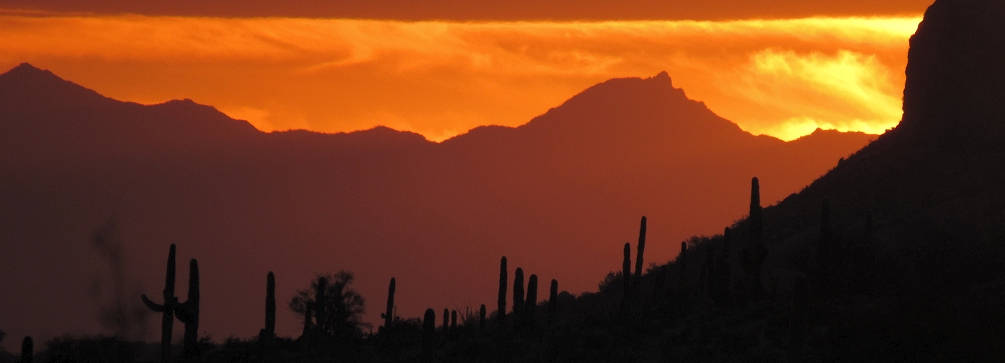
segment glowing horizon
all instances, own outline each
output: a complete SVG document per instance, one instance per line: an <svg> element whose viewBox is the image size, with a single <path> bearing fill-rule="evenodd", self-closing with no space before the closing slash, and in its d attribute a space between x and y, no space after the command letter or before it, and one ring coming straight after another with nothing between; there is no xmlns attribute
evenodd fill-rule
<svg viewBox="0 0 1005 363"><path fill-rule="evenodd" d="M418 133L437 142L483 125L518 126L592 85L614 77L648 77L667 70L676 86L749 132L793 140L818 128L879 134L899 123L908 43L922 17L862 17L716 21L472 22L281 18L226 18L130 15L65 15L29 16L6 13L0 18L0 66L11 67L25 61L115 99L151 104L184 97L213 106L264 131L303 129L322 132L348 132L382 126Z"/></svg>

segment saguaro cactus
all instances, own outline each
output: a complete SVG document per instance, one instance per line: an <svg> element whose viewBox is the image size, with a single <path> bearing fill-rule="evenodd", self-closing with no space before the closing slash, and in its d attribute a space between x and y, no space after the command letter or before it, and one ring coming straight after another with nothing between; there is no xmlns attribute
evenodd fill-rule
<svg viewBox="0 0 1005 363"><path fill-rule="evenodd" d="M450 328L451 332L456 331L457 325L457 311L452 309L451 314L451 321Z"/></svg>
<svg viewBox="0 0 1005 363"><path fill-rule="evenodd" d="M265 327L261 336L261 340L266 341L271 341L275 336L276 311L275 288L275 278L274 273L270 271L267 276L267 285L265 309Z"/></svg>
<svg viewBox="0 0 1005 363"><path fill-rule="evenodd" d="M640 289L643 271L643 258L644 254L647 220L644 215L641 219L639 237L637 247L637 255L635 265L635 274L633 283L635 291ZM640 291L636 291L637 294Z"/></svg>
<svg viewBox="0 0 1005 363"><path fill-rule="evenodd" d="M622 306L626 308L629 301L630 296L631 280L631 256L630 258L631 250L630 243L625 243L623 251L623 263L622 267L623 287L623 293Z"/></svg>
<svg viewBox="0 0 1005 363"><path fill-rule="evenodd" d="M423 320L423 330L421 350L421 354L420 358L422 363L431 363L433 360L433 345L435 338L435 313L433 309L429 308L425 312Z"/></svg>
<svg viewBox="0 0 1005 363"><path fill-rule="evenodd" d="M687 250L687 246L686 242L682 242L678 258L679 268L679 283L682 291L686 291L687 286L686 283L686 276L687 268L686 264Z"/></svg>
<svg viewBox="0 0 1005 363"><path fill-rule="evenodd" d="M514 319L518 320L521 315L524 304L525 293L524 288L524 274L522 268L518 268L515 270L513 286L513 306L512 310L514 315Z"/></svg>
<svg viewBox="0 0 1005 363"><path fill-rule="evenodd" d="M485 304L481 304L479 312L479 331L484 331L486 324L486 316L487 312Z"/></svg>
<svg viewBox="0 0 1005 363"><path fill-rule="evenodd" d="M534 327L535 315L537 301L537 294L538 278L536 274L532 274L529 278L527 287L526 306L523 312L528 327Z"/></svg>
<svg viewBox="0 0 1005 363"><path fill-rule="evenodd" d="M547 319L549 324L553 324L557 319L557 309L558 287L558 282L554 278L551 282L550 289L548 307L548 314Z"/></svg>
<svg viewBox="0 0 1005 363"><path fill-rule="evenodd" d="M29 336L25 336L22 342L21 350L20 363L32 363L34 350L33 339Z"/></svg>
<svg viewBox="0 0 1005 363"><path fill-rule="evenodd" d="M381 314L381 316L384 320L384 329L386 330L390 328L393 321L394 309L394 297L396 285L396 280L392 277L390 281L388 291L388 295L386 307L386 312Z"/></svg>
<svg viewBox="0 0 1005 363"><path fill-rule="evenodd" d="M760 276L760 270L768 252L763 242L763 229L762 208L760 205L758 178L752 178L750 210L748 218L748 238L747 245L741 253L743 265L746 276L748 288L751 294L755 296L760 294L762 287Z"/></svg>
<svg viewBox="0 0 1005 363"><path fill-rule="evenodd" d="M186 302L177 304L175 313L178 320L185 324L185 328L183 340L184 355L187 359L192 360L197 359L199 354L197 343L198 339L199 309L200 292L198 263L196 259L190 259L189 288Z"/></svg>
<svg viewBox="0 0 1005 363"><path fill-rule="evenodd" d="M170 244L165 282L165 287L163 291L164 304L156 304L144 295L141 295L141 299L146 306L153 311L162 313L161 359L161 363L167 363L170 359L170 352L174 319L173 315L177 299L175 295L176 265L176 248L175 244Z"/></svg>
<svg viewBox="0 0 1005 363"><path fill-rule="evenodd" d="M448 308L444 308L443 313L442 325L442 329L444 333L448 333L450 329L449 321L450 317L450 312Z"/></svg>
<svg viewBox="0 0 1005 363"><path fill-rule="evenodd" d="M499 288L497 305L497 321L500 326L501 327L505 325L507 284L508 286L507 277L507 260L505 256L501 257L500 270Z"/></svg>
<svg viewBox="0 0 1005 363"><path fill-rule="evenodd" d="M317 283L315 290L314 316L315 320L315 325L314 329L320 334L328 331L328 322L326 309L327 305L327 299L328 281L326 277L319 277Z"/></svg>
<svg viewBox="0 0 1005 363"><path fill-rule="evenodd" d="M758 178L754 177L751 183L751 194L748 219L749 217L748 244L759 245L762 241L763 229L762 208L760 204L759 191L759 183Z"/></svg>

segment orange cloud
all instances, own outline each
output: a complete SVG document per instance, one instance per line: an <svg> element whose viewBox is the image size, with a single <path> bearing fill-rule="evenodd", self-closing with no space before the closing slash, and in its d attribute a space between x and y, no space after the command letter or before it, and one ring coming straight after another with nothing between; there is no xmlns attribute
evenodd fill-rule
<svg viewBox="0 0 1005 363"><path fill-rule="evenodd" d="M908 42L921 17L883 18L817 18L781 20L708 21L504 22L412 22L338 19L111 16L36 16L0 14L0 66L9 67L26 60L114 98L149 103L184 97L215 106L237 118L245 118L264 131L303 128L327 132L350 131L381 125L418 132L433 140L441 140L484 124L519 125L593 84L613 77L650 76L666 69L673 77L675 85L750 132L792 139L820 127L878 133L898 123Z"/></svg>

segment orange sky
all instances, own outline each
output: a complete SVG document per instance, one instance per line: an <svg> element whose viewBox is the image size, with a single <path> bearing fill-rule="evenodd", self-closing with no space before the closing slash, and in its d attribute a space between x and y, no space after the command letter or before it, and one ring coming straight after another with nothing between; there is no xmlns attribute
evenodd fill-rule
<svg viewBox="0 0 1005 363"><path fill-rule="evenodd" d="M93 0L0 0L0 72L25 61L116 99L146 103L186 98L210 105L267 131L303 128L323 132L353 131L381 125L417 132L436 142L485 124L521 125L592 85L614 77L649 77L665 70L690 98L703 101L715 112L755 134L767 134L789 140L812 132L817 127L880 133L899 122L909 39L930 0L817 2L798 0L580 0L533 1L433 0L304 0L282 1L246 0ZM371 306L381 298L370 296L369 319L377 314Z"/></svg>
<svg viewBox="0 0 1005 363"><path fill-rule="evenodd" d="M417 132L438 141L484 124L519 125L595 83L614 77L651 76L665 69L690 98L706 102L711 109L753 133L792 139L819 127L880 133L898 123L909 35L914 32L921 16L720 21L482 22L431 21L415 22L339 19L178 17L133 15L69 15L10 12L0 16L0 67L5 69L26 61L114 98L151 104L184 97L216 107L236 118L246 119L262 130L307 129L328 132L360 130L380 125Z"/></svg>

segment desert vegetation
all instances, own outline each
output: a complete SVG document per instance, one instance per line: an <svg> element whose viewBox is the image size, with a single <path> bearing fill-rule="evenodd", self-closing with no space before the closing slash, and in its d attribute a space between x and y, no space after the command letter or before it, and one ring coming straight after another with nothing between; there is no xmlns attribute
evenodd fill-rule
<svg viewBox="0 0 1005 363"><path fill-rule="evenodd" d="M294 338L275 335L276 298L275 273L266 275L264 323L258 336L216 343L198 335L199 311L199 272L197 260L191 259L187 299L182 302L175 295L175 245L169 246L162 304L141 295L140 299L153 311L163 315L160 344L122 341L114 337L60 338L47 342L37 354L31 337L25 337L20 355L5 353L4 361L77 362L93 361L224 362L336 361L351 362L577 362L710 360L715 361L821 361L852 344L871 339L867 330L882 323L868 323L866 316L896 317L897 313L882 306L891 302L875 272L890 264L871 243L874 228L871 213L862 211L862 222L839 231L832 225L829 201L822 199L817 236L802 236L797 245L765 238L757 177L751 183L749 216L724 229L722 235L693 237L681 243L680 254L672 261L644 266L647 219L642 216L632 272L632 244L623 245L621 270L607 275L596 291L575 295L559 291L559 281L550 280L547 299L538 299L538 275L516 268L510 285L508 258L501 257L497 309L490 313L483 304L464 313L444 308L439 318L431 306L420 319L396 316L395 303L396 278L390 279L382 325L374 331L362 320L366 301L353 288L354 273L347 271L318 275L287 301L288 309L302 320L302 333ZM180 348L171 339L175 318L185 326ZM864 352L868 354L870 344L858 345ZM506 309L511 289L512 306Z"/></svg>

